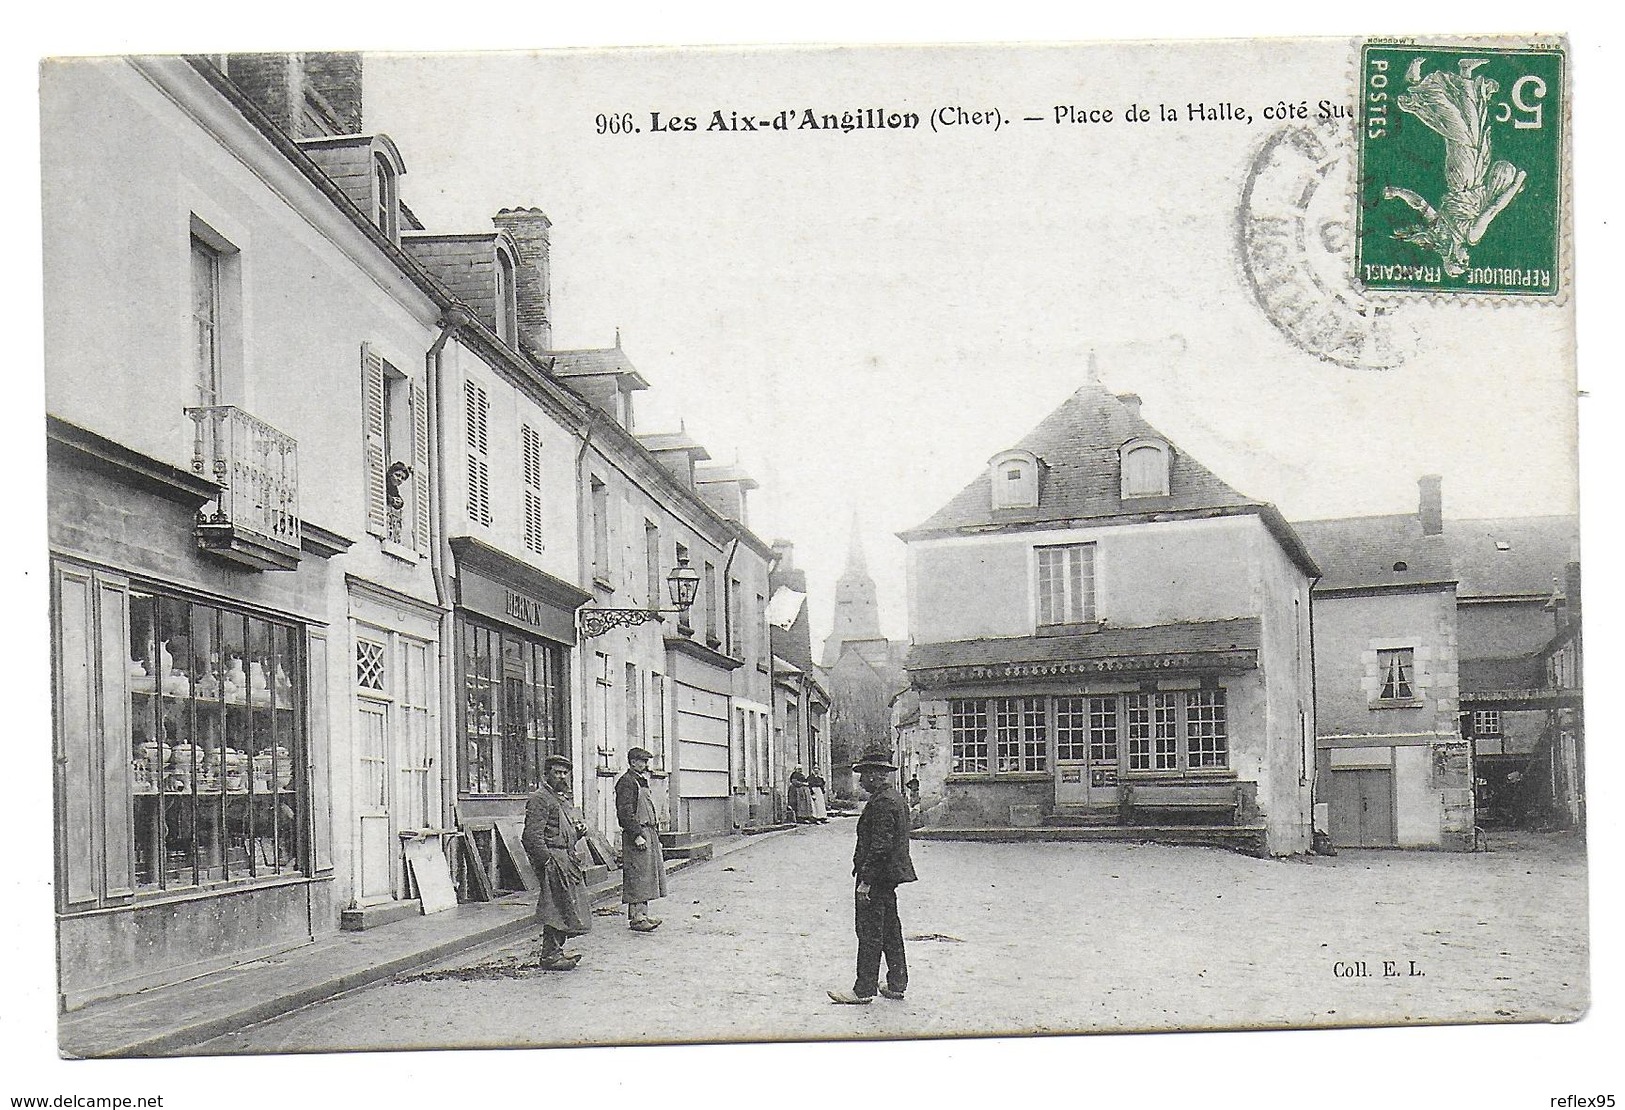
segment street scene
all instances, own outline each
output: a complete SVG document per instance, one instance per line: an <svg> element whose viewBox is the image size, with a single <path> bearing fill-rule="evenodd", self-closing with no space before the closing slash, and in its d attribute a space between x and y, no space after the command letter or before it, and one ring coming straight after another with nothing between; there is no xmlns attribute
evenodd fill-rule
<svg viewBox="0 0 1625 1110"><path fill-rule="evenodd" d="M1439 854L1356 851L1302 861L1265 861L1209 849L1145 844L981 844L925 842L913 846L920 879L899 896L911 983L905 999L857 1007L830 1006L824 988L849 986L852 949L850 858L852 820L780 834L675 876L657 934L634 934L621 914L594 917L594 931L575 942L584 959L572 976L536 970L536 937L489 947L189 1049L204 1054L741 1040L936 1037L971 1031L1000 1034L1359 1025L1474 1020L1576 1020L1587 1007L1586 983L1560 969L1586 966L1583 853L1572 839L1536 833L1496 840L1491 851L1463 861ZM1159 924L1153 943L1141 923L1153 911Z"/></svg>
<svg viewBox="0 0 1625 1110"><path fill-rule="evenodd" d="M29 912L52 921L56 1051L83 1060L469 1049L1579 1023L1592 1005L1588 782L1567 41L1550 38L1423 42L1291 40L902 49L386 54L339 51L46 59L40 70L44 278L48 661L50 869Z"/></svg>

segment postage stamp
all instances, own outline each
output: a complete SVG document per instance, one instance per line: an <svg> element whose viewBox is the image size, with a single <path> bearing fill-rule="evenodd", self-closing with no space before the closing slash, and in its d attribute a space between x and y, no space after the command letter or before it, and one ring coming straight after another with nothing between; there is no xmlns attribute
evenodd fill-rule
<svg viewBox="0 0 1625 1110"><path fill-rule="evenodd" d="M1358 133L1356 281L1371 291L1487 293L1551 298L1560 294L1566 73L1563 49L1558 43L1511 50L1367 43L1360 50L1361 122Z"/></svg>

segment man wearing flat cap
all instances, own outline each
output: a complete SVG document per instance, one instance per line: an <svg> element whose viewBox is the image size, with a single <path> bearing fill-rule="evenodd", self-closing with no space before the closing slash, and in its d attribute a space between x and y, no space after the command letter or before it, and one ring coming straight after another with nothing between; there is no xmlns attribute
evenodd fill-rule
<svg viewBox="0 0 1625 1110"><path fill-rule="evenodd" d="M572 763L563 755L550 755L544 760L544 783L527 800L522 844L533 865L540 884L536 915L544 930L540 965L544 970L573 971L581 956L564 952L565 938L587 934L591 927L591 911L577 844L587 831L584 820L570 804Z"/></svg>
<svg viewBox="0 0 1625 1110"><path fill-rule="evenodd" d="M909 983L903 937L897 906L896 886L917 880L910 856L908 806L893 780L897 771L888 748L869 749L853 766L868 800L859 818L853 869L855 880L855 928L858 939L856 978L852 990L829 990L831 1001L844 1004L869 1004L877 993L889 999L902 1000ZM879 973L882 955L886 965L886 984L880 986Z"/></svg>
<svg viewBox="0 0 1625 1110"><path fill-rule="evenodd" d="M648 915L648 901L667 895L666 880L657 818L647 776L652 753L640 747L632 747L627 754L629 769L617 780L615 792L617 815L622 832L622 901L627 905L630 929L640 932L651 932L660 925L661 919Z"/></svg>

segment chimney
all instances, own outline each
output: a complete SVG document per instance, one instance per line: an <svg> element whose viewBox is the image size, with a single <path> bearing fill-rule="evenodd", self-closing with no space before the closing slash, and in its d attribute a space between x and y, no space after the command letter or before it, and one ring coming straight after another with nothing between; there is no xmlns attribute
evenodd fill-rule
<svg viewBox="0 0 1625 1110"><path fill-rule="evenodd" d="M1117 399L1128 409L1132 417L1140 419L1141 397L1135 393L1116 394Z"/></svg>
<svg viewBox="0 0 1625 1110"><path fill-rule="evenodd" d="M305 85L322 99L334 118L341 134L363 134L363 71L362 54L355 52L322 52L302 55Z"/></svg>
<svg viewBox="0 0 1625 1110"><path fill-rule="evenodd" d="M1443 530L1442 511L1442 477L1438 475L1424 475L1419 480L1419 506L1418 513L1423 535L1441 535Z"/></svg>
<svg viewBox="0 0 1625 1110"><path fill-rule="evenodd" d="M228 54L224 70L237 87L281 129L295 139L319 138L328 131L308 118L307 99L315 103L314 113L324 116L335 134L360 134L363 125L362 60L359 52L302 54L280 53Z"/></svg>
<svg viewBox="0 0 1625 1110"><path fill-rule="evenodd" d="M521 345L542 353L552 349L550 269L550 220L541 210L534 208L502 208L492 222L512 237L520 252L516 275L517 321Z"/></svg>
<svg viewBox="0 0 1625 1110"><path fill-rule="evenodd" d="M773 540L771 547L773 552L774 562L773 571L780 573L788 572L795 569L794 558L794 545L792 541L782 538Z"/></svg>
<svg viewBox="0 0 1625 1110"><path fill-rule="evenodd" d="M1576 561L1571 561L1565 564L1564 588L1565 600L1565 622L1570 625L1578 624L1581 616L1581 586L1580 563Z"/></svg>

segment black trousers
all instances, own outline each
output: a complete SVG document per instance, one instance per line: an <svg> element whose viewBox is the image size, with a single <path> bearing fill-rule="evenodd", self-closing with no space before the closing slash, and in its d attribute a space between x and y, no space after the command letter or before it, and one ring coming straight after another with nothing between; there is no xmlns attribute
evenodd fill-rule
<svg viewBox="0 0 1625 1110"><path fill-rule="evenodd" d="M896 886L874 885L866 901L855 897L855 927L858 940L857 971L853 992L862 997L872 997L878 993L881 957L885 958L888 989L901 992L907 989L908 977L903 935L897 908Z"/></svg>

